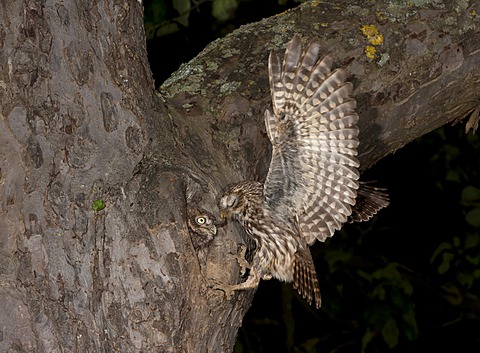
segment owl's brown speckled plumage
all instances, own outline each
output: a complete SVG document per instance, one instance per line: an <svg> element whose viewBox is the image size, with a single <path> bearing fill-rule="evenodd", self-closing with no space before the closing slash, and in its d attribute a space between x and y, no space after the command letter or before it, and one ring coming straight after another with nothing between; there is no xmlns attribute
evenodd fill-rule
<svg viewBox="0 0 480 353"><path fill-rule="evenodd" d="M260 279L276 278L291 283L310 304L314 300L318 308L321 304L319 285L309 247L317 240L322 241L331 236L347 221L367 220L388 204L388 198L382 191L359 182L357 151L359 130L357 126L356 101L351 97L352 83L345 82L346 73L344 69L330 70L333 60L331 54L319 59L320 45L313 40L303 52L300 38L296 35L288 45L282 66L277 55L271 53L269 59L269 72L273 114L268 109L265 114L265 125L272 147L272 158L265 182L243 181L229 188L221 198L219 206L223 216L240 222L249 236L253 238L257 246L252 262L249 277L246 282L227 287L229 291L256 287ZM356 208L357 195L361 201Z"/></svg>
<svg viewBox="0 0 480 353"><path fill-rule="evenodd" d="M217 221L215 217L209 212L203 209L192 206L187 206L187 224L189 229L192 233L192 241L194 246L197 250L206 246L212 241L215 236L217 232Z"/></svg>

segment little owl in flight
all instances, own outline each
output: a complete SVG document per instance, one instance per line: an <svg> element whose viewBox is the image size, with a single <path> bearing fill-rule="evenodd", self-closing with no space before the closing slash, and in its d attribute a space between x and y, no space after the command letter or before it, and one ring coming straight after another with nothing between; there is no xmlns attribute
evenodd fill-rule
<svg viewBox="0 0 480 353"><path fill-rule="evenodd" d="M388 197L380 189L369 186L359 181L357 153L359 129L357 125L356 102L351 96L352 84L346 81L347 72L343 69L331 70L333 59L330 54L320 58L320 44L314 39L303 52L299 36L294 36L286 49L282 66L276 53L270 53L268 67L273 113L266 109L265 116L266 131L272 146L272 155L268 173L265 182L243 181L230 187L221 198L219 205L222 216L239 222L257 246L250 265L250 274L245 282L220 288L228 291L255 288L261 279L269 279L273 277L286 282L293 282L293 286L311 304L314 300L317 307L321 305L320 290L309 246L317 240L322 241L331 236L347 222L368 220L380 209L388 205Z"/></svg>

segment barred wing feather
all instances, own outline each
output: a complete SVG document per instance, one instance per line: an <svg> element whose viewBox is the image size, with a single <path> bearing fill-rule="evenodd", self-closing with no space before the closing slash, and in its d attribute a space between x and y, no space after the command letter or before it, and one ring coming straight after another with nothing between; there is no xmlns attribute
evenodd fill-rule
<svg viewBox="0 0 480 353"><path fill-rule="evenodd" d="M358 117L355 112L356 102L351 96L352 84L345 81L346 73L341 69L331 72L332 57L328 55L319 60L320 47L317 41L312 41L303 53L299 36L295 36L286 50L282 66L277 54L271 53L269 59L269 72L273 114L268 109L265 114L265 122L268 135L272 144L272 158L268 174L264 186L265 205L274 211L287 208L293 211L301 233L309 245L317 239L323 241L330 236L345 223L351 214L357 194L359 173L357 169L359 164L356 158L358 142Z"/></svg>

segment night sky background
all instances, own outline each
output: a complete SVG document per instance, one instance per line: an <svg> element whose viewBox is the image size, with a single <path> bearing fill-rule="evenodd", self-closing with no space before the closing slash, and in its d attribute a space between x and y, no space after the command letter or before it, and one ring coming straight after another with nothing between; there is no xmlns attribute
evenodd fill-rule
<svg viewBox="0 0 480 353"><path fill-rule="evenodd" d="M310 306L289 286L275 280L262 281L238 336L235 352L324 352L346 353L351 352L419 352L450 351L458 353L480 352L480 143L478 135L465 134L464 121L454 126L445 126L414 141L392 155L385 158L365 173L364 180L377 180L376 184L388 188L392 204L367 223L349 224L325 243L315 244L312 251L321 287L323 304L320 311ZM227 34L243 24L254 22L297 6L299 2L283 0L222 0L190 2L192 8L188 9L186 0L144 0L149 58L157 86L182 64L193 58L211 41ZM228 8L227 4L239 5Z"/></svg>

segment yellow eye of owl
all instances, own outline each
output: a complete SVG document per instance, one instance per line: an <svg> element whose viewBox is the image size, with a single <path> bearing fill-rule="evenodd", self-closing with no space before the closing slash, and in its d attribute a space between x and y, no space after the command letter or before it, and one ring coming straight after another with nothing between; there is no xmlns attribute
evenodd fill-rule
<svg viewBox="0 0 480 353"><path fill-rule="evenodd" d="M202 216L199 216L198 218L197 216L195 220L197 224L202 225L206 223L206 218Z"/></svg>

